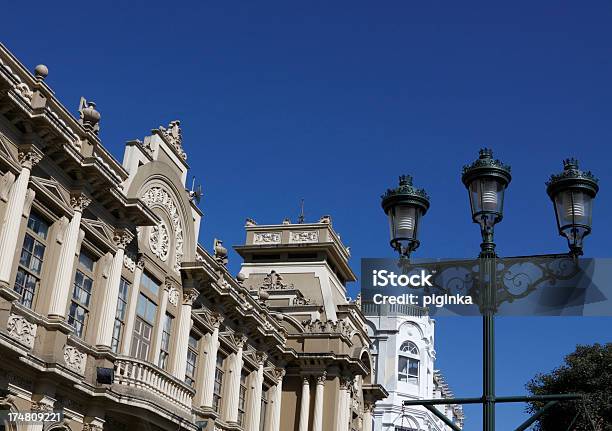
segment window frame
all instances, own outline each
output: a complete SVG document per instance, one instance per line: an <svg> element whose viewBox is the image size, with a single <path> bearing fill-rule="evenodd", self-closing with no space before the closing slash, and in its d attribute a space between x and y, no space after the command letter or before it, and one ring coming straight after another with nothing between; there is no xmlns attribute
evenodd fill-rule
<svg viewBox="0 0 612 431"><path fill-rule="evenodd" d="M132 288L132 283L122 276L120 279L120 283L118 295L118 299L112 335L111 346L112 351L116 353L118 352L122 343L124 337L125 321L127 313L130 289ZM124 290L125 295L121 294ZM124 307L121 307L122 303ZM125 287L125 289L121 288Z"/></svg>
<svg viewBox="0 0 612 431"><path fill-rule="evenodd" d="M38 211L31 210L26 223L26 227L18 262L17 264L16 278L12 289L20 295L19 302L28 308L33 309L37 295L38 288L40 284L43 270L45 253L48 246L48 236L51 225ZM38 271L31 267L32 258L36 259L36 261L40 262ZM28 265L23 264L23 260L24 251L31 257ZM32 238L32 246L31 250L26 250L25 248L28 237ZM36 245L42 246L42 253L39 257L35 255ZM37 227L36 222L39 228L42 223L45 227L43 235L39 229L33 230ZM23 274L23 284L18 284L19 274ZM28 280L35 280L31 289L28 288ZM30 297L26 300L25 293L30 293Z"/></svg>
<svg viewBox="0 0 612 431"><path fill-rule="evenodd" d="M194 334L190 334L188 341L188 348L186 362L187 360L185 375L185 382L192 387L194 387L197 376L197 366L199 350L200 338ZM194 340L194 345L192 345L192 340ZM194 358L190 361L190 357Z"/></svg>
<svg viewBox="0 0 612 431"><path fill-rule="evenodd" d="M420 358L418 346L414 342L407 340L400 345L398 357L397 378L398 382L419 384L420 378ZM412 369L416 369L416 373L411 373ZM403 360L405 363L405 367L402 367Z"/></svg>
<svg viewBox="0 0 612 431"><path fill-rule="evenodd" d="M213 387L213 409L218 413L220 412L222 404L223 396L224 383L225 365L225 358L219 351L216 358L215 371L215 375Z"/></svg>
<svg viewBox="0 0 612 431"><path fill-rule="evenodd" d="M247 385L248 373L243 370L241 372L239 388L238 399L238 410L237 421L238 425L243 426L245 422L247 405Z"/></svg>
<svg viewBox="0 0 612 431"><path fill-rule="evenodd" d="M172 331L172 326L174 318L170 313L166 312L164 318L161 336L160 345L160 350L158 360L158 366L163 369L167 368L170 355L170 343Z"/></svg>
<svg viewBox="0 0 612 431"><path fill-rule="evenodd" d="M95 272L96 261L87 249L81 249L78 259L73 281L73 288L66 320L74 329L74 334L80 338L84 338L87 329L87 325L91 308L91 304L94 288ZM81 301L81 295L76 296L78 291L83 292L87 295L87 303ZM80 258L85 257L91 260L91 267L86 266ZM83 311L83 320L78 319L78 314L72 314L79 309ZM77 278L81 274L82 283L78 285ZM89 281L89 290L85 289L86 281Z"/></svg>

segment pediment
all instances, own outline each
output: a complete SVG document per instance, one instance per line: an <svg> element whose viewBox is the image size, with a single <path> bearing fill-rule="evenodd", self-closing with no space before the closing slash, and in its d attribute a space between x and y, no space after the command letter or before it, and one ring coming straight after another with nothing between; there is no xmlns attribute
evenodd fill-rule
<svg viewBox="0 0 612 431"><path fill-rule="evenodd" d="M0 134L0 154L4 155L8 159L12 161L13 163L18 164L18 161L16 153L16 149L3 134Z"/></svg>
<svg viewBox="0 0 612 431"><path fill-rule="evenodd" d="M70 208L70 195L68 191L58 183L56 181L34 176L32 176L30 180L51 199L65 207Z"/></svg>
<svg viewBox="0 0 612 431"><path fill-rule="evenodd" d="M97 220L85 218L82 218L81 223L86 228L97 237L104 242L112 244L114 243L114 232L112 228L104 222Z"/></svg>

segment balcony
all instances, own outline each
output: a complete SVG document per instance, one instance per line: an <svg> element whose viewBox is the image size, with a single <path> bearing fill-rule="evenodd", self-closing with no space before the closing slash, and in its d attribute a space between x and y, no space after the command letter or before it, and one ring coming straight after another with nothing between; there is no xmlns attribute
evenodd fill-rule
<svg viewBox="0 0 612 431"><path fill-rule="evenodd" d="M155 403L156 400L151 400L152 396L157 397L169 403L173 407L191 412L192 400L195 392L193 388L154 365L144 361L129 357L120 357L115 361L114 368L114 386L120 392L130 396Z"/></svg>

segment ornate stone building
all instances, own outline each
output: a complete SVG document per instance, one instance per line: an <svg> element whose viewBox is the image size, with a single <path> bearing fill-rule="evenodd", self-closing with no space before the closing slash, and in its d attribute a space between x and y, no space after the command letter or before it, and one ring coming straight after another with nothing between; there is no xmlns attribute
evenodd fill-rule
<svg viewBox="0 0 612 431"><path fill-rule="evenodd" d="M376 404L374 411L374 431L442 431L451 430L442 421L422 406L403 406L402 401L407 400L441 398L452 398L453 395L440 372L434 368L436 354L434 342L435 328L435 321L429 317L426 308L409 305L378 305L370 303L364 305L363 310L366 316L369 336L372 341L372 353L375 364L375 381L385 387L389 393L388 397ZM436 407L457 425L463 426L463 411L461 405L441 405Z"/></svg>
<svg viewBox="0 0 612 431"><path fill-rule="evenodd" d="M329 216L316 223L261 226L247 220L245 245L236 248L245 260L241 273L233 277L227 269L227 251L218 240L210 253L197 243L202 214L197 205L198 195L185 189L188 167L178 120L153 130L150 136L127 143L122 164L106 150L99 139L100 115L93 102L82 99L78 118L73 117L46 84L47 67L37 66L33 75L0 44L0 359L0 413L5 420L8 412L59 411L64 417L55 423L3 423L0 430L121 430L371 431L373 403L387 395L382 387L372 382L372 361L364 318L357 303L346 301L345 283L356 279L348 264L348 252L332 228Z"/></svg>

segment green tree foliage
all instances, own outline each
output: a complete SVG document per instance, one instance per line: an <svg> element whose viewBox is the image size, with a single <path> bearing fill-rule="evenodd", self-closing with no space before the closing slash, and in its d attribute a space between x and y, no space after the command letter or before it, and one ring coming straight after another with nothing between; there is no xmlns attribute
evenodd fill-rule
<svg viewBox="0 0 612 431"><path fill-rule="evenodd" d="M565 363L548 374L540 374L533 378L525 387L534 395L566 393L580 393L586 395L584 403L580 401L569 401L561 402L546 412L540 419L535 429L542 431L566 431L578 413L578 417L571 429L573 431L612 431L612 342L604 345L596 344L591 346L583 345L578 345L576 351L566 356ZM544 402L533 402L527 407L527 411L532 414L544 406Z"/></svg>

